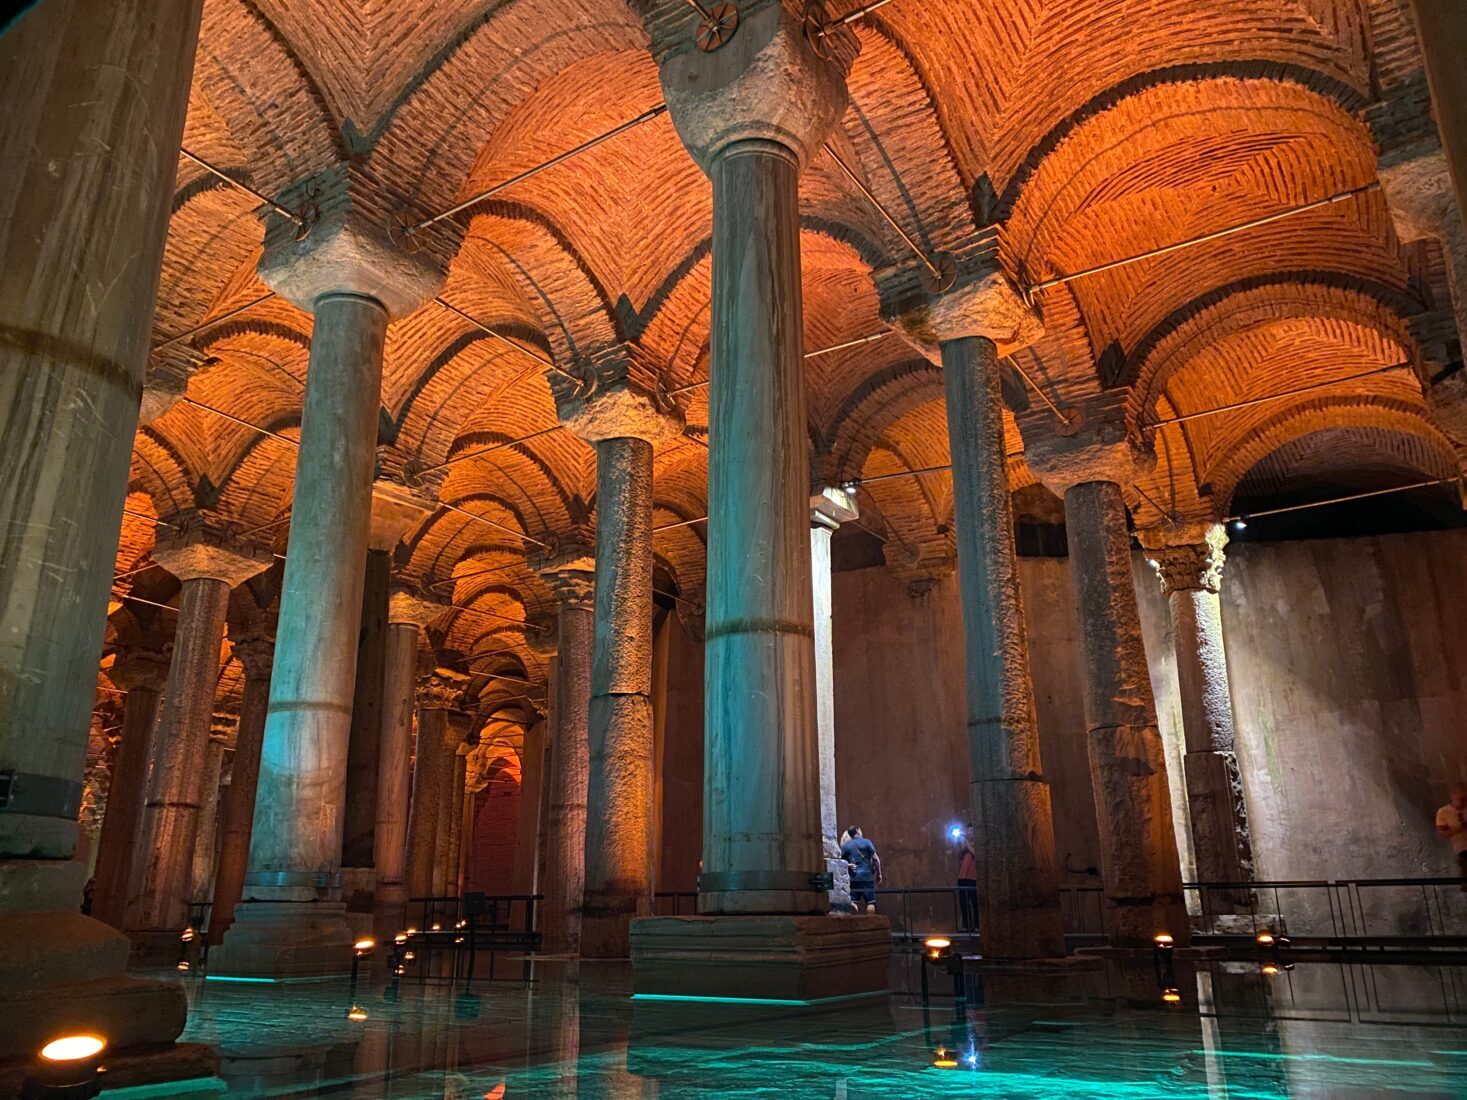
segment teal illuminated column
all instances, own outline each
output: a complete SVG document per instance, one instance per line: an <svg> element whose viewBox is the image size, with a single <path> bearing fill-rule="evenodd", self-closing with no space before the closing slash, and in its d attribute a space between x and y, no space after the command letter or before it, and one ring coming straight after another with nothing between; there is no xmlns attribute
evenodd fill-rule
<svg viewBox="0 0 1467 1100"><path fill-rule="evenodd" d="M954 522L964 633L971 805L979 854L979 927L984 958L1057 958L1065 955L1050 789L1043 771L1012 520L1000 386L998 341L1009 351L1031 344L1041 333L1036 320L1001 274L990 272L962 272L958 284L934 303L930 317L940 339L954 495Z"/></svg>
<svg viewBox="0 0 1467 1100"><path fill-rule="evenodd" d="M1179 945L1189 939L1167 772L1135 594L1124 489L1135 481L1137 456L1120 422L1098 415L1072 436L1026 431L1026 458L1041 482L1063 495L1070 565L1074 582L1081 649L1088 751L1101 850L1102 874L1107 900L1107 927L1113 943L1123 946L1148 946L1156 934L1171 934Z"/></svg>
<svg viewBox="0 0 1467 1100"><path fill-rule="evenodd" d="M340 873L349 740L369 529L385 336L390 319L410 312L437 291L442 278L425 253L408 256L391 248L374 204L357 193L362 181L348 171L320 180L322 221L301 241L290 226L272 225L259 273L279 294L313 313L313 329L273 668L244 901L210 968L225 974L287 976L327 973L349 969L353 934L344 916Z"/></svg>
<svg viewBox="0 0 1467 1100"><path fill-rule="evenodd" d="M79 913L87 866L74 860L87 740L133 442L144 384L156 297L201 13L201 0L49 0L29 6L0 37L0 430L0 771L15 782L0 814L0 972L6 975L8 1006L0 1037L0 1058L31 1054L62 1027L106 1033L115 1052L142 1043L170 1043L184 1024L183 990L123 977L129 946L124 936Z"/></svg>

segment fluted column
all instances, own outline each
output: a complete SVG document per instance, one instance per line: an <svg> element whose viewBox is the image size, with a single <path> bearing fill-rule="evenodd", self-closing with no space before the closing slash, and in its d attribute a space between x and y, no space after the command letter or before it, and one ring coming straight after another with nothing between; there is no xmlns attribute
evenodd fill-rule
<svg viewBox="0 0 1467 1100"><path fill-rule="evenodd" d="M399 590L389 597L383 689L383 728L381 733L373 859L377 874L374 898L375 925L381 937L399 930L408 893L407 877L409 821L413 784L413 728L420 629L442 614L443 605Z"/></svg>
<svg viewBox="0 0 1467 1100"><path fill-rule="evenodd" d="M201 12L201 0L59 0L31 6L0 38L0 326L0 648L0 771L11 772L36 796L10 805L0 817L0 969L11 978L12 1011L0 1034L0 1058L30 1054L62 1028L104 1032L115 1052L141 1042L171 1043L183 1026L184 994L174 986L124 979L127 941L79 912L87 867L73 859L89 724L130 460L152 336L152 323ZM88 952L85 968L75 964L82 943Z"/></svg>
<svg viewBox="0 0 1467 1100"><path fill-rule="evenodd" d="M853 493L839 488L826 488L810 498L810 537L811 547L816 708L818 739L821 839L826 868L832 879L829 902L832 911L844 911L850 908L849 866L841 856L839 838L842 830L837 817L833 606L831 584L831 538L841 523L853 521L860 516Z"/></svg>
<svg viewBox="0 0 1467 1100"><path fill-rule="evenodd" d="M1134 588L1124 489L1135 479L1136 454L1115 421L1099 419L1071 439L1051 434L1030 439L1026 454L1038 478L1063 493L1070 564L1075 586L1082 659L1087 739L1112 942L1143 947L1158 933L1169 933L1180 945L1188 939L1188 924L1182 900L1180 864L1173 827L1168 779Z"/></svg>
<svg viewBox="0 0 1467 1100"><path fill-rule="evenodd" d="M209 941L217 945L233 922L235 909L241 897L256 804L260 758L274 650L274 635L262 628L233 639L233 651L243 667L244 682L229 789L221 811L219 859L210 914Z"/></svg>
<svg viewBox="0 0 1467 1100"><path fill-rule="evenodd" d="M594 578L592 557L583 550L578 557L560 562L558 567L541 572L559 600L557 659L553 688L555 693L546 796L545 873L540 921L543 946L546 953L576 953L580 945L580 911L584 886L589 755L588 732L591 671L594 642Z"/></svg>
<svg viewBox="0 0 1467 1100"><path fill-rule="evenodd" d="M109 787L106 813L102 823L93 891L92 916L117 928L122 926L136 856L160 696L168 675L168 659L160 653L128 652L118 659L108 677L127 692L120 744Z"/></svg>
<svg viewBox="0 0 1467 1100"><path fill-rule="evenodd" d="M1147 556L1156 570L1171 611L1185 749L1183 765L1197 879L1202 882L1248 882L1255 876L1243 781L1235 750L1234 722L1219 598L1227 537L1219 524L1189 524L1177 529L1146 533L1141 537ZM1248 908L1247 890L1237 891L1209 891L1204 901L1209 912Z"/></svg>
<svg viewBox="0 0 1467 1100"><path fill-rule="evenodd" d="M267 550L238 542L229 528L198 512L175 517L155 546L153 558L182 581L170 673L151 766L140 840L139 871L130 897L125 925L136 951L151 955L171 953L186 923L194 889L194 860L203 828L203 807L208 796L210 737L230 590L269 567L273 559Z"/></svg>
<svg viewBox="0 0 1467 1100"><path fill-rule="evenodd" d="M442 809L453 781L453 756L457 746L457 735L449 717L461 704L466 677L441 669L420 679L417 688L417 728L407 846L407 880L409 897L425 897L434 895L435 864L440 844Z"/></svg>

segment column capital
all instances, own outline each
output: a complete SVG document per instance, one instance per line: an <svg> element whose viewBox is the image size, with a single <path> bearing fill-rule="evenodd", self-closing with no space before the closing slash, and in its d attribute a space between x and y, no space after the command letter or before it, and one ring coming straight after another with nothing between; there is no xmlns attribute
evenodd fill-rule
<svg viewBox="0 0 1467 1100"><path fill-rule="evenodd" d="M535 616L527 619L524 634L524 641L527 649L538 657L545 658L557 656L559 639L557 625L553 616Z"/></svg>
<svg viewBox="0 0 1467 1100"><path fill-rule="evenodd" d="M427 675L418 677L416 688L416 704L419 709L432 710L459 711L463 704L465 692L470 684L470 676L447 669L440 668Z"/></svg>
<svg viewBox="0 0 1467 1100"><path fill-rule="evenodd" d="M589 607L593 604L595 567L594 541L588 529L579 525L570 532L560 533L552 532L540 537L545 546L531 548L527 556L528 567L543 579L556 595L563 607Z"/></svg>
<svg viewBox="0 0 1467 1100"><path fill-rule="evenodd" d="M272 632L261 629L255 629L235 635L232 631L230 639L234 656L240 661L246 680L268 681L272 671L275 646L275 638Z"/></svg>
<svg viewBox="0 0 1467 1100"><path fill-rule="evenodd" d="M1033 307L1026 301L994 261L990 253L967 261L959 260L955 284L940 295L911 288L907 263L895 270L890 279L878 275L878 284L889 282L883 293L883 312L910 340L929 350L943 342L965 338L985 338L994 343L1001 357L1031 346L1043 337L1045 329Z"/></svg>
<svg viewBox="0 0 1467 1100"><path fill-rule="evenodd" d="M705 640L706 611L706 593L705 588L699 587L684 591L675 604L675 612L684 630L691 638L700 643Z"/></svg>
<svg viewBox="0 0 1467 1100"><path fill-rule="evenodd" d="M1138 540L1161 583L1164 595L1169 596L1176 591L1200 591L1219 593L1228 540L1225 528L1220 524L1205 522L1192 522L1170 527L1137 532Z"/></svg>
<svg viewBox="0 0 1467 1100"><path fill-rule="evenodd" d="M388 601L388 624L410 624L423 629L449 611L448 603L439 596L423 588L394 583L391 588Z"/></svg>
<svg viewBox="0 0 1467 1100"><path fill-rule="evenodd" d="M812 493L810 497L810 513L812 526L824 527L834 531L842 524L858 519L860 514L855 489L840 487L824 487L817 493Z"/></svg>
<svg viewBox="0 0 1467 1100"><path fill-rule="evenodd" d="M274 559L270 549L238 538L239 526L205 510L191 509L168 516L160 526L152 556L157 563L181 581L204 578L221 580L234 588L269 568Z"/></svg>
<svg viewBox="0 0 1467 1100"><path fill-rule="evenodd" d="M392 320L408 315L439 293L462 232L450 218L416 234L404 235L402 230L422 216L366 169L356 164L336 164L313 176L296 182L281 194L281 205L310 214L306 230L274 214L267 221L264 252L257 267L261 279L283 298L311 313L320 297L332 294L354 294L380 303Z"/></svg>
<svg viewBox="0 0 1467 1100"><path fill-rule="evenodd" d="M1024 459L1034 476L1052 492L1061 497L1073 486L1090 482L1113 482L1128 490L1138 475L1155 468L1156 456L1131 436L1122 417L1114 410L1100 416L1078 408L1071 408L1068 434L1056 433L1047 422L1043 432L1021 421L1020 426L1025 442Z"/></svg>
<svg viewBox="0 0 1467 1100"><path fill-rule="evenodd" d="M594 610L595 573L593 568L589 570L581 569L568 569L541 571L540 575L555 595L563 610L567 609Z"/></svg>
<svg viewBox="0 0 1467 1100"><path fill-rule="evenodd" d="M623 342L577 360L566 372L547 372L559 419L580 438L593 443L614 438L639 438L655 445L680 437L685 427L685 413L664 387L662 365L634 342Z"/></svg>
<svg viewBox="0 0 1467 1100"><path fill-rule="evenodd" d="M166 645L160 650L129 648L120 651L107 673L109 679L119 688L126 691L142 688L161 691L167 682L171 656L171 645Z"/></svg>
<svg viewBox="0 0 1467 1100"><path fill-rule="evenodd" d="M891 540L883 545L883 556L889 570L906 584L908 595L914 599L924 596L956 570L956 551L950 544L940 548L910 546Z"/></svg>
<svg viewBox="0 0 1467 1100"><path fill-rule="evenodd" d="M380 551L389 551L395 548L405 534L416 526L434 510L434 505L413 489L392 480L378 479L372 485L371 516L369 534L369 549Z"/></svg>
<svg viewBox="0 0 1467 1100"><path fill-rule="evenodd" d="M846 79L860 45L848 27L830 31L816 48L805 28L826 22L823 5L808 5L814 12L803 19L779 0L748 0L740 3L738 29L723 46L708 53L697 48L685 25L670 47L654 38L662 84L675 128L693 159L707 172L720 154L734 144L749 141L770 142L789 150L803 169L844 113L847 103Z"/></svg>

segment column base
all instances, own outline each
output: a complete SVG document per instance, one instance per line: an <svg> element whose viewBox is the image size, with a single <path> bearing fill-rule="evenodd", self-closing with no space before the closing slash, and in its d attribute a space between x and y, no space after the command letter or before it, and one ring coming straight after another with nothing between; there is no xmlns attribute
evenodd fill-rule
<svg viewBox="0 0 1467 1100"><path fill-rule="evenodd" d="M376 888L373 904L373 918L374 934L379 943L390 943L393 936L404 930L405 926L408 893L405 885L400 883L380 883Z"/></svg>
<svg viewBox="0 0 1467 1100"><path fill-rule="evenodd" d="M185 1026L187 1007L185 992L178 984L134 979L124 976L131 944L122 933L69 907L79 903L85 867L77 862L12 860L0 862L0 1002L9 1006L0 1034L0 1059L31 1057L45 1043L61 1035L88 1031L106 1037L113 1049L172 1044Z"/></svg>
<svg viewBox="0 0 1467 1100"><path fill-rule="evenodd" d="M372 868L342 867L341 872L341 898L350 912L373 912L376 881L376 869Z"/></svg>
<svg viewBox="0 0 1467 1100"><path fill-rule="evenodd" d="M832 886L829 892L829 906L831 912L842 913L849 913L852 909L850 886L850 866L843 858L826 856L827 869L832 879Z"/></svg>
<svg viewBox="0 0 1467 1100"><path fill-rule="evenodd" d="M285 978L322 977L349 973L355 936L347 920L344 902L243 902L236 909L235 920L221 944L210 950L209 973L217 976Z"/></svg>
<svg viewBox="0 0 1467 1100"><path fill-rule="evenodd" d="M642 999L717 998L810 1007L886 993L892 945L889 922L884 916L713 915L645 918L632 922L630 934L635 996Z"/></svg>
<svg viewBox="0 0 1467 1100"><path fill-rule="evenodd" d="M118 1054L109 1053L105 1058L106 1072L103 1078L106 1096L166 1097L170 1100L199 1100L222 1096L229 1091L228 1084L218 1076L218 1055L211 1046L190 1043ZM25 1077L31 1070L30 1059L0 1064L0 1096L18 1096Z"/></svg>
<svg viewBox="0 0 1467 1100"><path fill-rule="evenodd" d="M626 959L629 955L629 929L635 917L629 913L615 913L607 914L583 913L580 926L579 947L578 953L582 958L607 960L612 959Z"/></svg>

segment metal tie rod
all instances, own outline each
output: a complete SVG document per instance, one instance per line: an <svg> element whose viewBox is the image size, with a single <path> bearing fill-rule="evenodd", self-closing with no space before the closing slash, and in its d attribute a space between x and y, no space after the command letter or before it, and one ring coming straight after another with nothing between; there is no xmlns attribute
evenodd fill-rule
<svg viewBox="0 0 1467 1100"><path fill-rule="evenodd" d="M229 175L214 165L185 148L180 148L180 152L183 157L197 164L222 181L253 197L299 227L305 227L308 221L304 216L289 209L252 187Z"/></svg>

